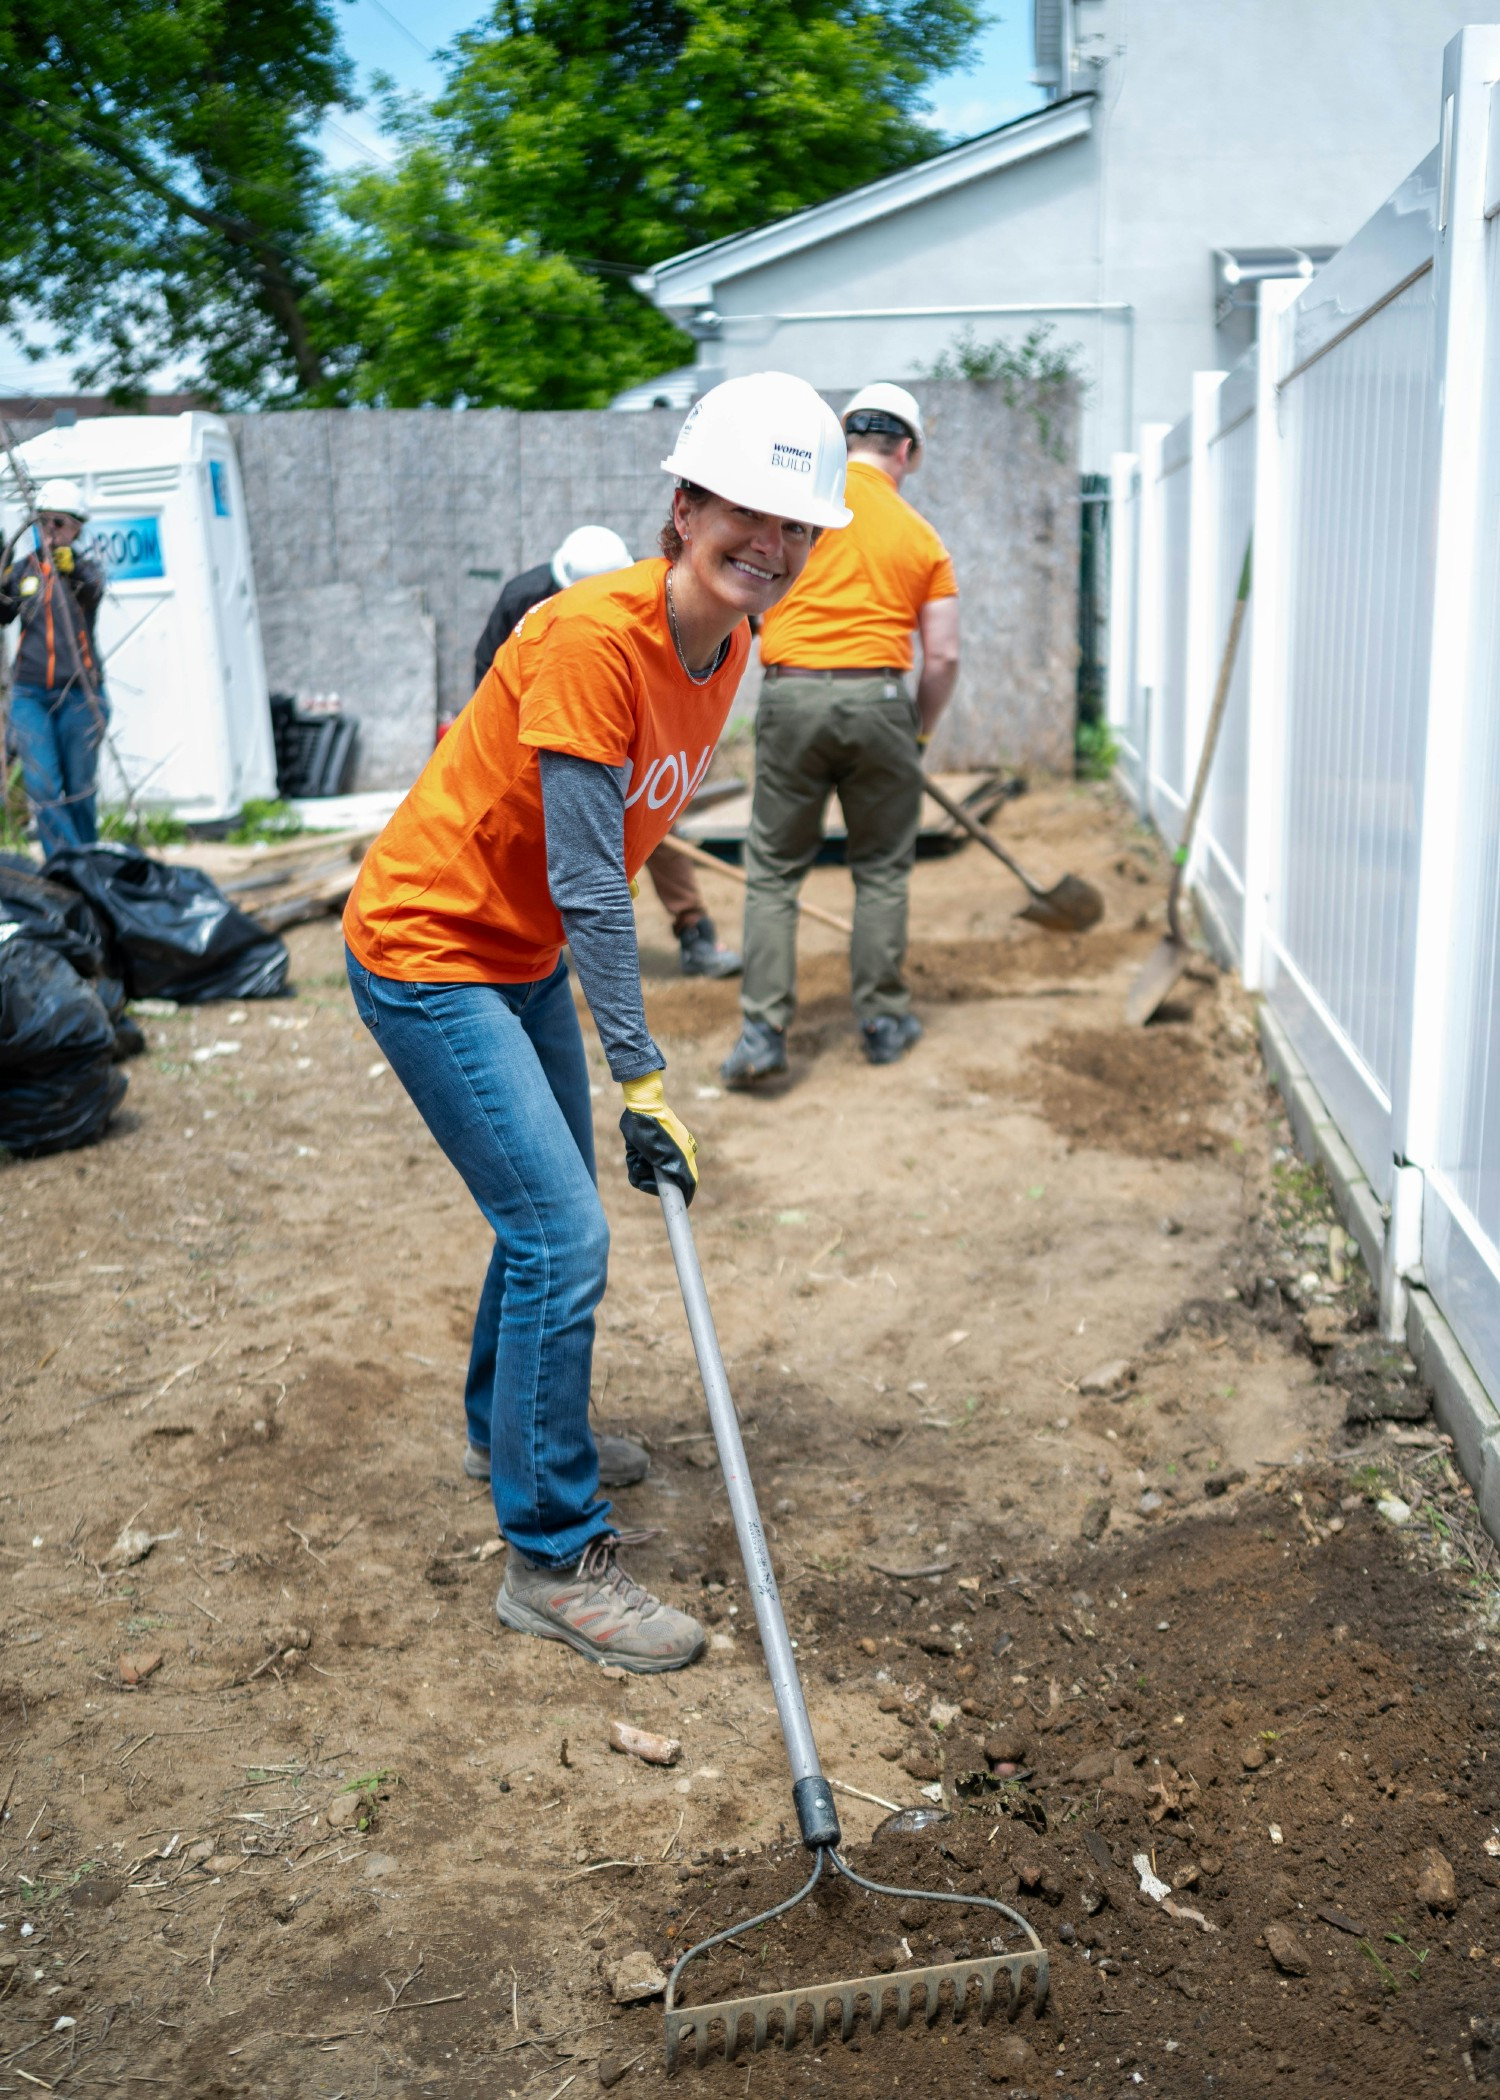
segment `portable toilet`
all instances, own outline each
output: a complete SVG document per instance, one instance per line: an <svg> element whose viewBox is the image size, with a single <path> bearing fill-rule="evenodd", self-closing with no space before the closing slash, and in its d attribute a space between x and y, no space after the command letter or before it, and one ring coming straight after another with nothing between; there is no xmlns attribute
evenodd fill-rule
<svg viewBox="0 0 1500 2100"><path fill-rule="evenodd" d="M172 417L101 417L46 431L18 448L27 472L38 483L59 475L80 483L91 513L81 541L101 559L107 578L97 633L110 712L110 729L101 761L100 800L174 812L188 823L207 824L234 818L248 800L276 795L276 763L245 506L235 451L226 423L209 413L191 412ZM7 540L22 518L9 467L0 478Z"/></svg>

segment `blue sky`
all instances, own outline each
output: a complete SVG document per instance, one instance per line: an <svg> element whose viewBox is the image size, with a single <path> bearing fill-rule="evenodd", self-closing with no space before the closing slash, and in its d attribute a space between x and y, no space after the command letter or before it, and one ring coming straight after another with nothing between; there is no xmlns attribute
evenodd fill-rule
<svg viewBox="0 0 1500 2100"><path fill-rule="evenodd" d="M406 91L428 97L437 92L444 76L436 57L457 34L484 19L489 11L482 0L343 0L339 12L343 42L356 66L361 93L369 95L373 74L386 72ZM971 136L1040 106L1041 94L1030 83L1030 7L1026 0L1009 0L1005 14L997 14L985 32L974 67L936 82L932 94L932 123L955 137ZM342 112L324 128L323 145L330 164L339 168L388 162L391 153L368 106ZM51 357L32 365L22 358L15 335L0 329L0 395L72 390L69 360ZM156 384L170 388L175 375L163 373Z"/></svg>

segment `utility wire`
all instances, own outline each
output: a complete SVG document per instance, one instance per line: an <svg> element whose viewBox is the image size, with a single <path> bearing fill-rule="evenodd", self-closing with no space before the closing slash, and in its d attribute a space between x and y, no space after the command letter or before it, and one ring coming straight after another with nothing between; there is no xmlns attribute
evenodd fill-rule
<svg viewBox="0 0 1500 2100"><path fill-rule="evenodd" d="M420 52L431 61L437 55L419 39L382 0L367 0L367 4L373 7L383 16Z"/></svg>

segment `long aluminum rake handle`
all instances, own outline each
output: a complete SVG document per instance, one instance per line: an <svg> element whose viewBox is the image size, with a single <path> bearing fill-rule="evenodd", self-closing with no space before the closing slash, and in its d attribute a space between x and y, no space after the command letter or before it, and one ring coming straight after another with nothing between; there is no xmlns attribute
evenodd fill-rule
<svg viewBox="0 0 1500 2100"><path fill-rule="evenodd" d="M684 1197L676 1186L659 1176L657 1187L705 1394L710 1419L792 1775L794 1799L803 1841L811 1849L838 1845L841 1833L831 1790L821 1768L713 1320Z"/></svg>

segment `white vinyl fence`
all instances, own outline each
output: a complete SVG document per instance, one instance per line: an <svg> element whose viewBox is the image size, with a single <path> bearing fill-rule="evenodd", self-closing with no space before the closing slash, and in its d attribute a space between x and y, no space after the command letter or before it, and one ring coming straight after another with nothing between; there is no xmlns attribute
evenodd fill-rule
<svg viewBox="0 0 1500 2100"><path fill-rule="evenodd" d="M1246 544L1255 535L1251 607L1189 874L1213 941L1265 998L1387 1217L1381 1263L1387 1332L1405 1319L1405 1281L1423 1282L1491 1396L1500 1396L1500 28L1464 30L1446 49L1438 146L1317 277L1262 285L1258 343L1232 372L1197 374L1190 410L1175 427L1148 426L1114 468L1115 630L1109 709L1126 789L1170 843L1178 842Z"/></svg>

